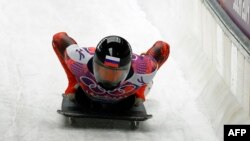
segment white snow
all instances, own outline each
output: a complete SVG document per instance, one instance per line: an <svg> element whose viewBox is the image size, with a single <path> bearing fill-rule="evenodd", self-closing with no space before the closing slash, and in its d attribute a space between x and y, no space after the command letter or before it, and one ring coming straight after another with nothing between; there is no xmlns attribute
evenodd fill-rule
<svg viewBox="0 0 250 141"><path fill-rule="evenodd" d="M96 46L100 39L108 35L120 35L127 39L131 44L134 52L139 54L146 51L158 40L163 40L171 44L171 38L164 38L159 31L152 23L141 7L143 1L129 0L62 0L0 0L0 69L0 94L0 141L65 141L70 140L75 141L79 140L106 141L128 140L187 141L214 141L218 140L208 119L199 110L196 103L197 94L192 89L185 78L184 74L179 65L182 62L177 62L170 54L170 58L158 72L154 80L154 85L145 103L148 113L153 114L153 118L141 124L140 128L136 131L130 130L127 122L95 120L88 119L88 120L79 121L78 125L69 126L61 115L57 114L56 110L60 108L62 98L61 94L64 90L67 84L67 80L63 70L51 46L52 36L56 33L62 31L66 32L77 41L80 46ZM163 17L163 21L169 29L175 28L175 23L169 21ZM173 4L175 0L169 1L172 10L179 9L178 5ZM171 51L173 51L176 46L172 46ZM177 33L182 29L176 29Z"/></svg>

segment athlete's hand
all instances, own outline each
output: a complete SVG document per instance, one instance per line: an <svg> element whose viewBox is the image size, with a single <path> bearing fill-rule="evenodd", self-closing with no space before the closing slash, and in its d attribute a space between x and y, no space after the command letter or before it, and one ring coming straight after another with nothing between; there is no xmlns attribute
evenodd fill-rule
<svg viewBox="0 0 250 141"><path fill-rule="evenodd" d="M144 102L144 99L140 98L135 98L135 102L134 105L137 106L138 106Z"/></svg>

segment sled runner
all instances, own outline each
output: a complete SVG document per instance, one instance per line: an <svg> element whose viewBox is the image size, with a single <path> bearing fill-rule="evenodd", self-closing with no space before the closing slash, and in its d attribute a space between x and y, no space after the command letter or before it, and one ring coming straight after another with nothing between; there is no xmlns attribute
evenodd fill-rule
<svg viewBox="0 0 250 141"><path fill-rule="evenodd" d="M58 113L65 116L69 119L69 122L73 122L71 121L75 118L89 118L104 119L119 120L123 120L128 121L131 123L131 127L132 129L136 129L139 127L139 123L140 121L144 121L150 118L152 118L152 115L147 114L145 107L143 103L137 106L133 106L131 109L123 111L112 111L102 110L102 108L97 109L93 109L89 107L87 108L83 108L79 106L75 103L71 101L67 98L63 97L62 103L61 110L57 110Z"/></svg>

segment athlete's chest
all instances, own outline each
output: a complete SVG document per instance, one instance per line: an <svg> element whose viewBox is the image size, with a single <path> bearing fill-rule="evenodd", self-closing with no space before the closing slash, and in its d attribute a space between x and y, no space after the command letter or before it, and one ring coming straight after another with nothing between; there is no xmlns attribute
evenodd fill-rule
<svg viewBox="0 0 250 141"><path fill-rule="evenodd" d="M91 63L94 53L94 49L88 48L79 48L73 47L69 49L67 49L67 56L66 63L73 74L74 74L80 85L86 93L96 100L115 101L117 101L127 97L135 93L138 89L140 87L147 84L151 81L155 74L156 73L156 69L152 68L152 66L150 66L150 62L149 58L142 57L134 54L133 57L131 70L132 68L132 75L123 82L116 88L112 90L106 90L101 87L97 82L94 76Z"/></svg>

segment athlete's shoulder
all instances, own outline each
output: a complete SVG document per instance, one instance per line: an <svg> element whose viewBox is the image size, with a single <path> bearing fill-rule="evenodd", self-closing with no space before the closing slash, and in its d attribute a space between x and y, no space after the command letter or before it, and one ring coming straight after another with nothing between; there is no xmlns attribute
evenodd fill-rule
<svg viewBox="0 0 250 141"><path fill-rule="evenodd" d="M80 47L76 44L74 44L70 45L68 48L67 46L66 52L65 52L68 57L73 60L80 63L87 64L88 62L93 56L95 52L95 48L93 47Z"/></svg>
<svg viewBox="0 0 250 141"><path fill-rule="evenodd" d="M141 55L133 54L132 61L132 67L134 72L138 74L149 74L155 72L157 69L157 64L156 60L152 57L148 55Z"/></svg>
<svg viewBox="0 0 250 141"><path fill-rule="evenodd" d="M64 55L65 51L67 47L73 44L77 44L75 40L73 38L69 37L67 33L65 32L60 32L56 33L53 37L52 44L52 46L58 50L61 55Z"/></svg>

